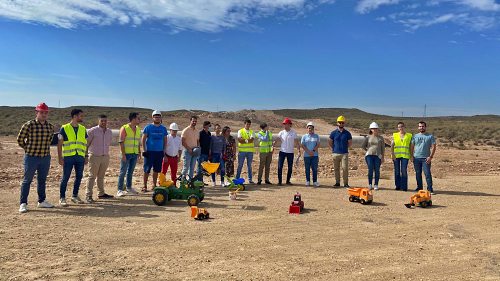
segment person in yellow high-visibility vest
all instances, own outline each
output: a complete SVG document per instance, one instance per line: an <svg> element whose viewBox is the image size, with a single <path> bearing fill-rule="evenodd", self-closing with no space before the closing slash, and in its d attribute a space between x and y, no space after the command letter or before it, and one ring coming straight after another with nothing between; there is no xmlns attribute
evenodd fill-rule
<svg viewBox="0 0 500 281"><path fill-rule="evenodd" d="M85 203L78 196L80 186L83 176L84 166L88 163L87 140L88 137L86 129L83 125L79 124L83 122L83 111L80 109L73 109L71 112L71 122L66 124L61 127L58 137L59 139L57 148L59 164L63 167L63 176L60 185L60 206L64 207L68 206L66 199L66 195L67 185L73 169L75 169L75 179L71 201L75 203L81 204Z"/></svg>
<svg viewBox="0 0 500 281"><path fill-rule="evenodd" d="M397 190L407 191L408 187L408 178L407 169L408 163L411 157L410 152L410 146L412 138L412 134L405 131L405 125L402 121L397 124L398 132L393 132L393 139L391 145L391 158L394 164L395 184Z"/></svg>
<svg viewBox="0 0 500 281"><path fill-rule="evenodd" d="M259 144L259 162L258 179L257 183L259 186L262 182L262 175L265 168L265 183L271 185L270 178L270 167L272 160L274 148L273 147L275 143L273 140L273 134L269 131L268 126L265 122L260 125L261 131L257 135L260 141Z"/></svg>
<svg viewBox="0 0 500 281"><path fill-rule="evenodd" d="M240 178L241 173L245 158L247 162L248 178L250 184L253 184L252 177L252 168L253 154L255 150L254 145L254 132L250 129L251 121L247 118L244 122L244 128L240 129L237 136L238 142L238 165L237 169L236 178Z"/></svg>
<svg viewBox="0 0 500 281"><path fill-rule="evenodd" d="M120 174L119 172L117 197L121 197L125 195L125 192L132 194L137 194L137 191L132 186L132 177L137 162L141 157L141 128L138 126L140 122L140 118L138 112L133 112L129 114L129 123L122 126L120 130L119 141L121 153ZM126 192L124 189L124 180L126 174Z"/></svg>

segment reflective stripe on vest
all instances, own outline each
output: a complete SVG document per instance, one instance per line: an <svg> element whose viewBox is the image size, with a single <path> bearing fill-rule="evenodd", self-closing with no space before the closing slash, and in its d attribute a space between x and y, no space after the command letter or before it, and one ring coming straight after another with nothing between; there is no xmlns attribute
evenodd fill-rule
<svg viewBox="0 0 500 281"><path fill-rule="evenodd" d="M62 151L63 157L67 157L76 155L85 156L87 147L87 141L85 137L86 132L86 128L82 125L78 125L78 130L76 136L73 126L69 123L62 126L66 134L68 140L63 142Z"/></svg>
<svg viewBox="0 0 500 281"><path fill-rule="evenodd" d="M139 149L141 133L141 130L139 126L136 126L135 134L129 124L126 124L121 127L126 131L126 136L124 140L124 144L125 154L139 154Z"/></svg>
<svg viewBox="0 0 500 281"><path fill-rule="evenodd" d="M242 143L238 142L239 153L240 152L253 152L255 151L254 147L254 143ZM250 134L249 136L244 128L243 128L239 130L239 131L241 138L245 140L249 140L251 135L252 137L253 135L253 131L251 130L249 130Z"/></svg>
<svg viewBox="0 0 500 281"><path fill-rule="evenodd" d="M267 153L272 151L272 145L273 143L272 138L272 134L269 130L268 133L268 141L260 141L259 145L260 147L260 153ZM260 131L258 134L263 137L267 135L266 134L264 131Z"/></svg>
<svg viewBox="0 0 500 281"><path fill-rule="evenodd" d="M401 140L400 134L399 132L395 132L394 134L393 132L394 146L394 154L396 158L401 158L410 159L410 145L412 137L412 133L406 133L403 140Z"/></svg>

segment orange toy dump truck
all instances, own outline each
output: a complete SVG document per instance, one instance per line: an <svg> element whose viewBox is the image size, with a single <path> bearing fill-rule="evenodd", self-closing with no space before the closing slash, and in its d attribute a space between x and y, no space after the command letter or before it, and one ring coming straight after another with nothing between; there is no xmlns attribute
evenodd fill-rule
<svg viewBox="0 0 500 281"><path fill-rule="evenodd" d="M408 204L403 204L408 208L410 208L416 206L417 204L421 207L424 208L432 206L432 204L431 195L429 191L424 190L420 190L410 198L410 203Z"/></svg>
<svg viewBox="0 0 500 281"><path fill-rule="evenodd" d="M373 202L373 195L372 191L367 188L349 188L348 191L349 197L349 201L352 202L359 202L362 204L369 204Z"/></svg>
<svg viewBox="0 0 500 281"><path fill-rule="evenodd" d="M191 217L197 220L200 220L209 219L209 215L208 211L204 208L199 208L196 206L191 206Z"/></svg>

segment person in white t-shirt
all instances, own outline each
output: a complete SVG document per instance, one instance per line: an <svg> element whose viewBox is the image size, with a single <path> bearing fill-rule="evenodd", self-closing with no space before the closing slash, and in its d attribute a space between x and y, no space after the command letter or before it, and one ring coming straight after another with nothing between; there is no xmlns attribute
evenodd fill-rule
<svg viewBox="0 0 500 281"><path fill-rule="evenodd" d="M177 175L178 163L180 159L182 151L182 142L181 138L177 133L179 129L178 125L175 123L171 123L169 129L170 127L170 133L167 137L167 144L164 153L165 155L163 159L162 169L161 171L164 175L168 171L168 167L170 166L171 172L171 180L176 184Z"/></svg>
<svg viewBox="0 0 500 281"><path fill-rule="evenodd" d="M298 151L298 157L302 156L301 155L301 151L300 144L298 140L296 131L292 129L292 122L289 118L285 118L283 122L284 130L280 131L277 138L281 143L279 155L278 166L278 185L282 185L282 175L285 158L286 158L288 167L286 182L287 185L292 185L291 181L290 181L293 169L294 153L294 148L297 147Z"/></svg>

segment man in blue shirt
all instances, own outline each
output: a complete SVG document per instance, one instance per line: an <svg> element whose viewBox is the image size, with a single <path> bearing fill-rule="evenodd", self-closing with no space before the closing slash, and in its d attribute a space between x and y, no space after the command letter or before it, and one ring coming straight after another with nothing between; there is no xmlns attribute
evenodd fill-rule
<svg viewBox="0 0 500 281"><path fill-rule="evenodd" d="M338 128L331 132L329 139L329 145L333 152L334 167L335 173L335 179L336 181L334 187L340 187L340 168L342 165L344 187L348 188L348 150L352 143L352 137L351 133L344 128L345 124L345 117L340 115L337 119Z"/></svg>
<svg viewBox="0 0 500 281"><path fill-rule="evenodd" d="M417 187L416 191L423 189L422 174L422 169L425 175L427 184L427 189L431 194L435 195L433 188L431 170L431 163L435 153L436 149L436 143L435 139L432 134L426 133L426 122L420 121L418 125L419 133L414 135L411 141L410 154L414 163L414 167L416 174Z"/></svg>
<svg viewBox="0 0 500 281"><path fill-rule="evenodd" d="M318 179L317 178L319 159L318 155L318 151L320 144L320 140L319 136L314 131L314 123L310 121L307 125L308 133L302 136L301 141L302 148L304 149L304 159L306 179L306 186L311 186L310 177L310 171L312 168L313 176L313 184L315 187L319 187Z"/></svg>
<svg viewBox="0 0 500 281"><path fill-rule="evenodd" d="M143 157L144 155L144 184L141 190L143 192L147 192L147 182L151 169L153 169L153 186L157 186L157 182L158 174L161 170L163 159L166 149L168 132L166 127L162 125L161 112L157 110L152 112L153 123L147 125L143 130L142 143L144 150Z"/></svg>

